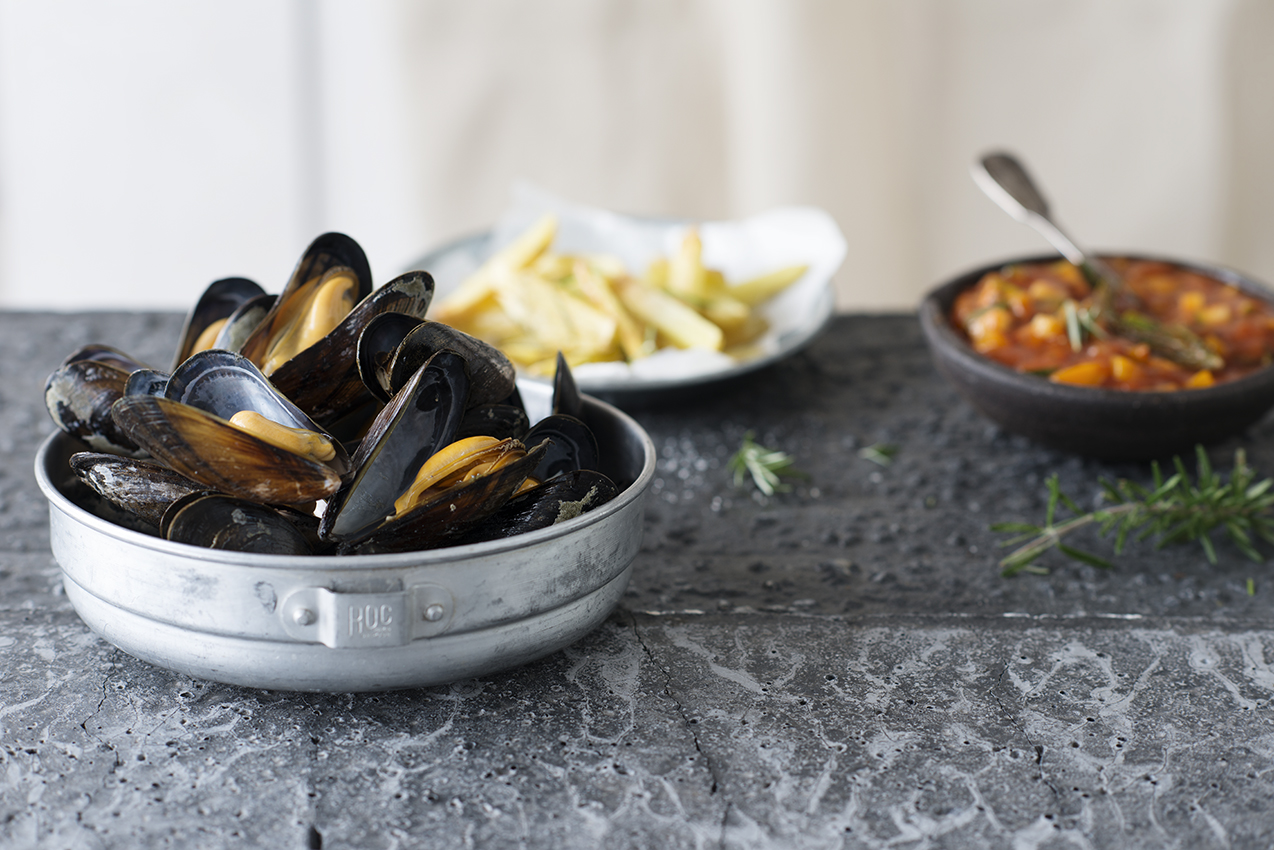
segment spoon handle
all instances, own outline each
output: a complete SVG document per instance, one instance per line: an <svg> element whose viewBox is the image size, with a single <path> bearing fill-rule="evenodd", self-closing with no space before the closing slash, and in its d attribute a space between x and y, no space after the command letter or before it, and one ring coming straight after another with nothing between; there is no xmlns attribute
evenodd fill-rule
<svg viewBox="0 0 1274 850"><path fill-rule="evenodd" d="M971 169L973 179L982 190L1014 219L1035 229L1068 260L1077 266L1084 267L1091 259L1063 232L1050 216L1047 201L1022 164L1009 153L997 152L983 156Z"/></svg>
<svg viewBox="0 0 1274 850"><path fill-rule="evenodd" d="M993 152L980 158L971 168L972 177L979 187L1014 219L1035 229L1069 261L1082 270L1093 287L1094 306L1089 316L1118 335L1147 343L1158 353L1181 364L1196 368L1220 369L1223 365L1223 359L1196 335L1184 326L1163 324L1144 314L1140 301L1110 266L1099 258L1083 251L1063 232L1050 215L1047 201L1023 165L1008 152ZM1117 292L1133 309L1115 310L1114 299Z"/></svg>

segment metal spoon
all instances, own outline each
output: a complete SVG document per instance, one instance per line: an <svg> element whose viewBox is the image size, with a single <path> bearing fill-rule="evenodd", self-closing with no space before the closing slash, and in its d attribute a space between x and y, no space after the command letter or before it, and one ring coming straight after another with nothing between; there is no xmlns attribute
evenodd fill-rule
<svg viewBox="0 0 1274 850"><path fill-rule="evenodd" d="M1080 248L1057 224L1050 215L1048 204L1043 195L1022 164L1012 154L997 152L983 156L971 169L973 179L984 192L1014 219L1035 229L1070 262L1116 288L1122 286L1122 280L1108 265Z"/></svg>
<svg viewBox="0 0 1274 850"><path fill-rule="evenodd" d="M995 152L982 157L971 169L972 178L982 190L1014 219L1035 229L1069 261L1082 270L1094 288L1096 302L1093 321L1102 324L1112 333L1149 344L1157 353L1191 368L1220 369L1224 360L1186 327L1159 323L1144 313L1136 296L1125 284L1117 272L1101 259L1082 249L1060 228L1050 215L1048 203L1022 164L1012 155L1005 152ZM1122 299L1134 302L1135 308L1117 312L1112 304L1115 293L1119 293Z"/></svg>

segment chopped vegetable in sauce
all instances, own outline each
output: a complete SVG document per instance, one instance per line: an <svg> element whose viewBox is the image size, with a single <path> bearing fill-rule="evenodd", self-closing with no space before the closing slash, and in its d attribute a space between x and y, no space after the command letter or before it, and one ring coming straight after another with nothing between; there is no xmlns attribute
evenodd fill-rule
<svg viewBox="0 0 1274 850"><path fill-rule="evenodd" d="M1011 265L989 274L957 297L950 319L979 353L1018 371L1042 375L1055 382L1127 390L1165 391L1205 387L1241 377L1274 362L1274 306L1238 288L1184 267L1158 261L1117 259L1109 261L1142 303L1140 309L1162 324L1180 324L1197 334L1225 363L1219 370L1192 369L1152 353L1149 345L1106 333L1096 320L1091 287L1080 269L1068 262Z"/></svg>

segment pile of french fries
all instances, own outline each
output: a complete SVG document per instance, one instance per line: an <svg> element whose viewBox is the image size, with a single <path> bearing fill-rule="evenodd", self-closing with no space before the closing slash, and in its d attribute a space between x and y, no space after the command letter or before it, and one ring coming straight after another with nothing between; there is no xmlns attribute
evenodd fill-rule
<svg viewBox="0 0 1274 850"><path fill-rule="evenodd" d="M655 259L640 277L632 275L615 256L597 254L579 255L553 253L550 249L557 230L557 218L549 213L492 256L452 292L434 305L431 317L497 346L521 369L531 375L551 375L559 350L572 367L591 362L639 360L666 346L723 352L740 360L756 355L755 343L769 327L756 308L798 280L808 268L803 265L788 266L747 281L730 283L721 272L702 265L702 244L696 228L689 228L675 256Z"/></svg>

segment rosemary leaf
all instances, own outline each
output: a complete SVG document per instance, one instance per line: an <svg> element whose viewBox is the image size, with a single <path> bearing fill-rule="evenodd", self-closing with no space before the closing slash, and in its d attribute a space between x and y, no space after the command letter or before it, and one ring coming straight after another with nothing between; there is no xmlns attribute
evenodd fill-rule
<svg viewBox="0 0 1274 850"><path fill-rule="evenodd" d="M1063 305L1063 310L1069 342L1072 350L1078 352L1083 348L1083 330L1080 323L1077 306L1075 300L1067 299Z"/></svg>
<svg viewBox="0 0 1274 850"><path fill-rule="evenodd" d="M1274 479L1257 481L1242 449L1237 450L1228 481L1214 470L1202 446L1196 449L1196 470L1193 480L1180 457L1173 459L1174 474L1165 479L1157 464L1152 465L1153 488L1125 480L1100 482L1104 499L1113 505L1086 513L1061 491L1058 475L1049 476L1045 523L1037 527L1026 523L996 523L991 530L1015 534L1001 545L1018 547L1000 562L1002 574L1013 575L1023 571L1039 572L1033 561L1053 548L1072 559L1106 570L1113 565L1105 559L1062 542L1063 536L1085 525L1096 524L1102 537L1114 534L1113 549L1118 556L1128 539L1155 540L1155 548L1197 541L1211 564L1217 564L1217 554L1211 534L1221 529L1241 553L1258 563L1263 560L1254 540L1274 543ZM1059 522L1059 506L1074 516Z"/></svg>
<svg viewBox="0 0 1274 850"><path fill-rule="evenodd" d="M733 474L734 486L741 487L749 476L758 490L768 497L778 492L785 492L791 488L781 483L780 476L803 477L802 473L792 467L793 461L786 453L766 448L755 442L754 433L749 431L744 435L741 447L730 460L727 467Z"/></svg>
<svg viewBox="0 0 1274 850"><path fill-rule="evenodd" d="M889 466L893 461L894 456L898 453L898 447L891 444L878 443L863 448L858 451L858 456L881 466Z"/></svg>

